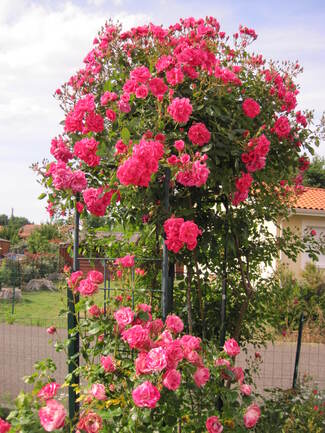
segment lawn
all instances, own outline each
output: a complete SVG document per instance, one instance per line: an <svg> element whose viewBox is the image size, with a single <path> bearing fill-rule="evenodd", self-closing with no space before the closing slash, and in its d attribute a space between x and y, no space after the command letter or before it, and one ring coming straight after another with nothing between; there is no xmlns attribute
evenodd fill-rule
<svg viewBox="0 0 325 433"><path fill-rule="evenodd" d="M40 291L42 292L33 292L23 293L23 299L19 302L15 303L14 308L14 314L12 314L12 303L9 301L4 301L0 302L0 322L17 323L27 325L45 326L46 327L51 325L52 323L59 327L66 327L66 318L64 314L59 315L60 311L66 309L67 302L66 293L59 292ZM102 306L104 297L103 292L102 291L96 294L94 299L97 304Z"/></svg>

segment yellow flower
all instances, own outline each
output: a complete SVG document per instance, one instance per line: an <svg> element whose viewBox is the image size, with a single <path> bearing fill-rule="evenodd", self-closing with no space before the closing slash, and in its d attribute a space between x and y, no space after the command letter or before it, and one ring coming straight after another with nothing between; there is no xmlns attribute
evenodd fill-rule
<svg viewBox="0 0 325 433"><path fill-rule="evenodd" d="M224 422L224 425L232 429L236 428L235 427L235 423L234 420L230 419L226 419Z"/></svg>

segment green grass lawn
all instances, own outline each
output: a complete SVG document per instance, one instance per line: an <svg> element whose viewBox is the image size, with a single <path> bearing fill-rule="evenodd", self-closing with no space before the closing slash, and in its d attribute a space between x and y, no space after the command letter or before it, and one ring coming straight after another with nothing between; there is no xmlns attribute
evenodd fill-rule
<svg viewBox="0 0 325 433"><path fill-rule="evenodd" d="M49 326L52 324L58 327L66 327L66 319L65 315L59 315L59 312L66 309L67 302L66 293L56 292L43 291L39 292L30 292L24 293L21 301L14 304L14 314L12 314L12 303L9 301L0 301L0 322L18 323L26 325ZM97 304L101 306L103 305L104 296L102 291L101 291L95 295L94 299Z"/></svg>

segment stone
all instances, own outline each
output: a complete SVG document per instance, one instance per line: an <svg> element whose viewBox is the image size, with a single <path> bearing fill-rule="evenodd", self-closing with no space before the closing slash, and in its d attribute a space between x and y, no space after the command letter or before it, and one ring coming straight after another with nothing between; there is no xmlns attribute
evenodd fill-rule
<svg viewBox="0 0 325 433"><path fill-rule="evenodd" d="M0 292L0 300L12 300L13 298L13 288L2 288ZM22 293L21 289L16 288L15 291L15 302L20 301L22 298Z"/></svg>
<svg viewBox="0 0 325 433"><path fill-rule="evenodd" d="M54 272L52 273L51 273L47 275L47 279L54 282L55 281L60 281L64 280L65 277L64 274L58 272Z"/></svg>
<svg viewBox="0 0 325 433"><path fill-rule="evenodd" d="M41 279L33 279L28 282L24 289L24 291L30 292L35 291L47 290L50 291L56 291L56 288L53 282L47 279L43 278Z"/></svg>

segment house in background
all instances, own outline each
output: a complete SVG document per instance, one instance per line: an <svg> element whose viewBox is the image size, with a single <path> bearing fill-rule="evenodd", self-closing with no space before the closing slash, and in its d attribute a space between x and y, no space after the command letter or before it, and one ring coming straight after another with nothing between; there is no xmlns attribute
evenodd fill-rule
<svg viewBox="0 0 325 433"><path fill-rule="evenodd" d="M7 254L9 253L10 247L10 240L0 239L0 258L2 258Z"/></svg>
<svg viewBox="0 0 325 433"><path fill-rule="evenodd" d="M18 236L22 239L26 239L30 236L33 231L41 227L39 226L41 225L33 224L26 224L19 229Z"/></svg>
<svg viewBox="0 0 325 433"><path fill-rule="evenodd" d="M317 238L325 238L325 189L309 187L305 187L305 191L300 195L294 206L294 211L287 221L282 222L282 228L288 227L302 236L306 232L310 232L313 230ZM295 263L282 253L281 254L280 259L281 263L286 264L291 272L298 277L299 277L304 269L306 264L311 261L307 253L301 254L298 257ZM316 266L325 269L325 255L320 254Z"/></svg>

